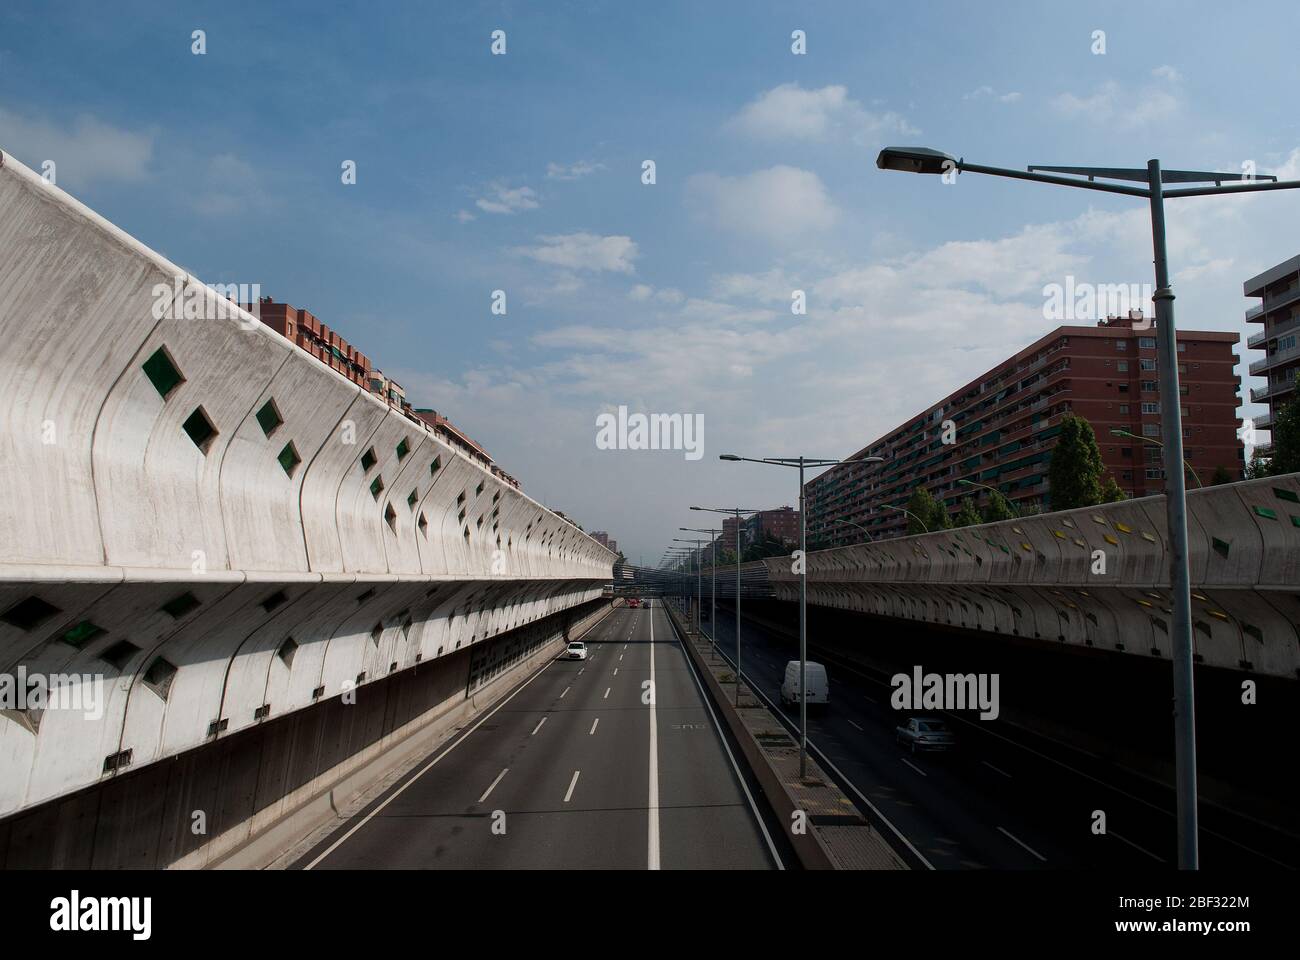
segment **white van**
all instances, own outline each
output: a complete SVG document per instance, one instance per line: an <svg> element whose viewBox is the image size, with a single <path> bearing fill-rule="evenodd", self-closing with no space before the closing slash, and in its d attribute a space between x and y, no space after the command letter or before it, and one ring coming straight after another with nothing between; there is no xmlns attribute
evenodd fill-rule
<svg viewBox="0 0 1300 960"><path fill-rule="evenodd" d="M829 686L825 666L809 660L806 664L806 673L808 686L807 697L807 704L829 704ZM785 669L784 680L781 687L781 701L786 704L796 704L800 702L800 661L794 660L788 662Z"/></svg>

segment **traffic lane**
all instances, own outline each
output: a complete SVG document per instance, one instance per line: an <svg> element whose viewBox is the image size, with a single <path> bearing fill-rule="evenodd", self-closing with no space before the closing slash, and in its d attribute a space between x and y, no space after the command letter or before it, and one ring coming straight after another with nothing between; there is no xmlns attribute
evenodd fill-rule
<svg viewBox="0 0 1300 960"><path fill-rule="evenodd" d="M550 723L549 710L583 673L584 662L556 658L516 689L509 699L473 724L470 731L440 746L389 790L301 858L297 866L313 865L317 869L406 868L476 866L514 848L514 844L484 847L482 841L492 836L483 809L476 804L485 787L513 763L517 766L533 735ZM626 614L617 609L587 634L598 648L620 636Z"/></svg>
<svg viewBox="0 0 1300 960"><path fill-rule="evenodd" d="M869 712L871 705L864 696L859 704L830 670L831 680L831 703L825 711L810 710L810 737L862 794L869 798L938 869L976 869L980 868L1031 869L1046 865L1038 856L997 830L999 817L992 824L971 812L981 806L987 816L993 805L973 803L971 794L982 788L977 783L945 788L932 781L925 769L926 760L906 755L895 741L894 725ZM757 628L746 626L742 652L745 675L779 706L780 689L788 656L778 639ZM734 620L719 615L719 638L726 652L734 655ZM797 725L798 707L785 712ZM845 720L842 725L831 722L832 716Z"/></svg>
<svg viewBox="0 0 1300 960"><path fill-rule="evenodd" d="M768 869L777 866L704 700L704 695L664 610L654 606L655 683L659 765L661 861L663 869Z"/></svg>
<svg viewBox="0 0 1300 960"><path fill-rule="evenodd" d="M1158 868L1162 861L1145 847L1112 830L1105 837L1092 834L1092 812L1102 808L1117 826L1124 825L1130 834L1150 836L1161 815L1099 781L1082 780L1070 770L1044 758L1040 761L1016 744L983 734L973 741L969 735L975 724L957 721L958 735L967 734L966 743L949 755L934 754L912 757L893 745L913 774L934 780L933 787L943 793L963 796L966 812L1017 847L1038 866L1077 868L1104 866L1140 869ZM883 730L891 743L901 715L889 706L889 684L831 662L832 698L857 715L855 721L867 731ZM759 627L755 634L769 654L781 651L782 639ZM835 686L845 684L850 697L835 699ZM853 740L842 728L836 732ZM748 646L751 629L745 631Z"/></svg>

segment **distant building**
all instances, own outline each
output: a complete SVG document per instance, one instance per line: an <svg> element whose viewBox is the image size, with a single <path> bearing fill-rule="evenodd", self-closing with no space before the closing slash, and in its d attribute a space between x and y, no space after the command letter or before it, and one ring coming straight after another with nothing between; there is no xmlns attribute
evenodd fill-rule
<svg viewBox="0 0 1300 960"><path fill-rule="evenodd" d="M616 540L611 539L606 531L594 531L589 535L603 546L615 553L618 553L618 545Z"/></svg>
<svg viewBox="0 0 1300 960"><path fill-rule="evenodd" d="M823 547L904 534L908 519L900 510L918 487L924 487L953 514L967 495L980 507L990 497L986 490L958 483L965 480L996 489L1019 507L1050 507L1048 468L1062 418L1072 413L1092 423L1105 469L1129 497L1162 493L1167 469L1160 444L1161 416L1154 325L1135 313L1090 326L1061 326L850 457L881 456L885 463L850 463L834 467L805 485L809 543ZM1202 482L1208 484L1219 466L1238 479L1244 466L1243 447L1237 436L1240 379L1234 374L1236 333L1178 330L1177 359L1181 394L1185 458ZM1138 438L1112 436L1113 429L1122 430Z"/></svg>
<svg viewBox="0 0 1300 960"><path fill-rule="evenodd" d="M799 542L799 513L790 506L784 506L779 508L757 512L744 520L746 530L742 535L744 544L748 545L759 543L770 537L787 546L793 546Z"/></svg>
<svg viewBox="0 0 1300 960"><path fill-rule="evenodd" d="M1249 309L1245 316L1247 322L1263 324L1263 329L1248 338L1247 348L1262 350L1264 355L1250 364L1249 375L1264 377L1264 387L1250 389L1250 399L1254 402L1266 402L1270 408L1268 413L1253 420L1257 429L1271 429L1281 408L1296 399L1297 382L1300 378L1300 254L1271 268L1245 282L1243 288L1244 296L1262 298L1261 303ZM1271 445L1259 444L1260 451L1266 454Z"/></svg>

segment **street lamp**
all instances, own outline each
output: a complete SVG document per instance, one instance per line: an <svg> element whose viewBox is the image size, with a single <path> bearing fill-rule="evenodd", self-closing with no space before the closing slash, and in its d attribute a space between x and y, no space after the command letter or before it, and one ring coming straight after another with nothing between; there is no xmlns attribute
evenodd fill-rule
<svg viewBox="0 0 1300 960"><path fill-rule="evenodd" d="M696 539L673 538L673 542L694 543L696 547L694 557L697 574L697 596L696 619L696 632L700 633L700 608L702 604L702 567L700 562L702 558L702 540Z"/></svg>
<svg viewBox="0 0 1300 960"><path fill-rule="evenodd" d="M711 646L716 654L715 634L716 630L716 550L717 540L722 532L715 528L678 528L683 532L710 533L711 555L711 617L710 636Z"/></svg>
<svg viewBox="0 0 1300 960"><path fill-rule="evenodd" d="M905 508L888 504L882 504L882 508L897 510L914 519L921 525L925 533L929 533L928 527L923 519Z"/></svg>
<svg viewBox="0 0 1300 960"><path fill-rule="evenodd" d="M862 531L867 537L868 541L875 542L866 528L854 522L835 518L830 518L833 522L845 524L853 526Z"/></svg>
<svg viewBox="0 0 1300 960"><path fill-rule="evenodd" d="M736 705L739 706L740 700L741 670L741 622L740 618L741 596L741 548L740 521L742 514L752 514L760 512L754 509L730 508L708 508L697 506L690 506L692 511L711 512L734 515L736 522L736 588L735 611L736 646Z"/></svg>
<svg viewBox="0 0 1300 960"><path fill-rule="evenodd" d="M1159 446L1163 449L1164 444L1154 438L1135 435L1128 431L1117 428L1111 428L1110 433L1114 436L1121 437L1125 437ZM1203 488L1203 484L1199 477L1188 461L1184 458L1183 463L1185 468L1197 482L1198 488Z"/></svg>
<svg viewBox="0 0 1300 960"><path fill-rule="evenodd" d="M1164 199L1300 188L1300 181L1276 181L1276 177L1206 171L1163 170L1158 159L1149 160L1145 169L1030 165L1024 171L972 164L928 148L890 147L881 150L876 163L880 169L932 174L969 172L1132 196L1147 200L1150 206L1156 287L1153 297L1156 328L1164 445L1172 459L1184 461L1173 299L1167 260ZM1190 582L1187 535L1185 478L1182 471L1173 471L1168 478L1166 499L1172 600L1172 629L1179 865L1183 869L1199 868L1195 718ZM1165 183L1213 184L1164 190ZM1136 186L1096 179L1142 184ZM1224 181L1241 183L1236 186L1225 186Z"/></svg>
<svg viewBox="0 0 1300 960"><path fill-rule="evenodd" d="M722 454L719 459L734 462L751 462L798 468L799 473L800 575L799 620L800 656L800 778L806 777L807 733L806 668L807 662L806 600L807 592L807 574L805 484L805 470L810 467L815 468L829 467L847 463L884 463L883 457L864 457L848 460L809 459L802 456L795 458L748 458L733 454Z"/></svg>
<svg viewBox="0 0 1300 960"><path fill-rule="evenodd" d="M992 486L964 479L957 480L958 485L978 487L988 490L1002 497L1013 511L1017 517L1021 516L1020 506L1003 495L1001 492Z"/></svg>

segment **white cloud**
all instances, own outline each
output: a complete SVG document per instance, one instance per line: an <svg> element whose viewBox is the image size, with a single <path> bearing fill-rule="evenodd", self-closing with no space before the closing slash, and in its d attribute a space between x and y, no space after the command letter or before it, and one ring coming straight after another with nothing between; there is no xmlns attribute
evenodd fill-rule
<svg viewBox="0 0 1300 960"><path fill-rule="evenodd" d="M0 134L4 139L0 147L10 152L40 174L44 161L54 161L57 185L74 189L86 187L96 182L137 181L148 176L153 147L154 133L133 132L114 127L88 115L78 116L66 128L43 120L29 119L0 107Z"/></svg>
<svg viewBox="0 0 1300 960"><path fill-rule="evenodd" d="M836 221L838 212L819 177L814 172L783 165L779 165L746 175L727 178L713 173L694 175L688 182L688 191L704 215L726 229L779 242L826 229Z"/></svg>
<svg viewBox="0 0 1300 960"><path fill-rule="evenodd" d="M628 298L638 302L647 300L652 295L653 290L650 286L643 284L635 284L628 293Z"/></svg>
<svg viewBox="0 0 1300 960"><path fill-rule="evenodd" d="M461 224L477 220L476 216L468 211L462 209L452 216Z"/></svg>
<svg viewBox="0 0 1300 960"><path fill-rule="evenodd" d="M539 205L535 191L527 186L512 188L499 180L488 185L486 196L478 198L475 202L477 207L485 212L497 214L513 214L526 210L536 209Z"/></svg>
<svg viewBox="0 0 1300 960"><path fill-rule="evenodd" d="M633 262L638 254L636 243L628 236L600 236L590 233L580 232L575 234L538 236L539 245L528 247L515 247L514 252L540 262L570 269L598 272L605 271L624 273L634 273Z"/></svg>
<svg viewBox="0 0 1300 960"><path fill-rule="evenodd" d="M231 153L221 153L210 159L200 181L194 185L192 204L201 215L212 217L228 217L248 214L257 209L264 209L274 203L274 198L262 187L261 176L255 166Z"/></svg>
<svg viewBox="0 0 1300 960"><path fill-rule="evenodd" d="M546 175L547 179L570 180L575 180L605 168L603 164L584 161L579 161L570 165L563 165L552 162L548 163Z"/></svg>
<svg viewBox="0 0 1300 960"><path fill-rule="evenodd" d="M1179 82L1182 78L1180 73L1173 67L1169 65L1162 65L1153 69L1151 72L1153 76L1167 80L1171 82Z"/></svg>
<svg viewBox="0 0 1300 960"><path fill-rule="evenodd" d="M873 113L864 109L859 102L848 97L846 87L833 85L813 90L804 89L796 83L786 83L762 93L726 123L725 128L759 140L825 140L841 134L860 144L876 143L885 133L912 135L919 132L895 112Z"/></svg>
<svg viewBox="0 0 1300 960"><path fill-rule="evenodd" d="M1081 120L1122 130L1132 130L1170 119L1181 111L1181 101L1175 93L1150 86L1136 91L1126 90L1114 81L1106 81L1090 95L1080 96L1065 92L1052 99L1051 105L1060 115L1070 120Z"/></svg>
<svg viewBox="0 0 1300 960"><path fill-rule="evenodd" d="M995 99L1003 103L1011 103L1019 101L1022 96L1020 92L1010 92L998 94L992 86L983 85L968 93L963 95L963 99L968 101L989 98Z"/></svg>

